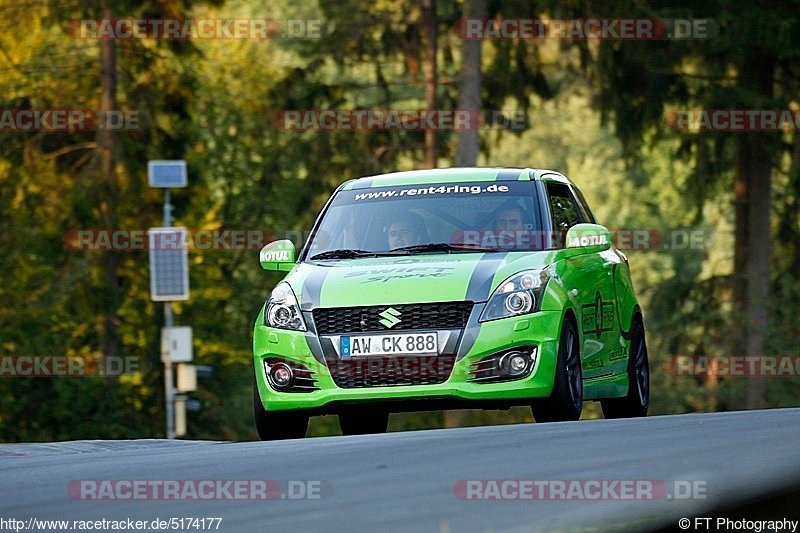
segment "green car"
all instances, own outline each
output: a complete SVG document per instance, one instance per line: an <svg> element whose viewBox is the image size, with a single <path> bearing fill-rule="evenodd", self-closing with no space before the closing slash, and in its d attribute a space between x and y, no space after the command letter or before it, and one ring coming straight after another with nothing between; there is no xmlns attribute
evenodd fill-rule
<svg viewBox="0 0 800 533"><path fill-rule="evenodd" d="M581 192L562 174L548 170L512 168L456 168L393 173L347 181L338 187L321 212L303 249L297 254L291 240L272 242L260 251L262 268L287 272L260 311L254 328L255 422L262 440L304 437L310 415L338 414L343 434L385 433L390 412L465 408L501 409L529 405L537 422L578 420L584 400L600 401L605 418L646 416L649 400L649 372L643 317L634 293L627 256L614 247L608 229L597 224Z"/></svg>

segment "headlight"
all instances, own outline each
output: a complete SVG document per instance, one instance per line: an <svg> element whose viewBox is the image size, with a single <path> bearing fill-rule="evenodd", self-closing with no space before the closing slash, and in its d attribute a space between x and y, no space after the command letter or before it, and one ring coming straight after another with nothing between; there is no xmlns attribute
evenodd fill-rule
<svg viewBox="0 0 800 533"><path fill-rule="evenodd" d="M289 284L285 282L280 282L273 290L266 306L264 318L265 325L277 328L302 331L306 331L306 327L295 296Z"/></svg>
<svg viewBox="0 0 800 533"><path fill-rule="evenodd" d="M516 274L501 283L489 300L480 318L481 322L529 313L537 311L541 308L541 300L543 292L549 277L545 271L531 270Z"/></svg>

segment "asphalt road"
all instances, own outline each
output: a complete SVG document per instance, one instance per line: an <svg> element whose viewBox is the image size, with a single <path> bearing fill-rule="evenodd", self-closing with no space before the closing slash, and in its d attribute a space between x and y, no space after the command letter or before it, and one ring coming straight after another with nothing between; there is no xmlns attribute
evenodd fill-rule
<svg viewBox="0 0 800 533"><path fill-rule="evenodd" d="M422 431L355 437L334 437L267 443L255 442L238 443L148 440L138 441L86 441L62 443L0 445L0 518L77 520L124 519L147 520L183 517L222 517L220 531L542 531L583 529L616 531L674 524L682 517L700 514L720 504L743 501L774 490L800 486L800 408L762 411L666 416L632 420L605 420ZM67 491L71 480L234 480L251 479L320 481L321 495L318 499L223 500L203 501L86 501ZM460 479L607 480L650 480L665 488L666 494L655 499L602 500L552 499L533 501L464 500L456 496ZM705 498L678 499L674 481L683 489L690 480L705 492ZM486 484L479 494L489 494Z"/></svg>

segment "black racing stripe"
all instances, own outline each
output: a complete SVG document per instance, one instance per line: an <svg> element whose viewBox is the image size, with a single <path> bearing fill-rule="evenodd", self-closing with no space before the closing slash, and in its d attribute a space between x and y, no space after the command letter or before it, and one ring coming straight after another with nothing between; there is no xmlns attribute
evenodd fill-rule
<svg viewBox="0 0 800 533"><path fill-rule="evenodd" d="M495 181L518 181L520 175L522 171L521 169L508 169L498 172Z"/></svg>
<svg viewBox="0 0 800 533"><path fill-rule="evenodd" d="M491 284L495 274L500 265L505 259L507 252L484 254L473 271L470 278L466 295L466 299L475 302L486 301L490 295Z"/></svg>
<svg viewBox="0 0 800 533"><path fill-rule="evenodd" d="M461 360L472 348L477 338L480 328L479 318L487 304L481 303L475 305L467 325L464 330L459 341L459 343L456 360Z"/></svg>
<svg viewBox="0 0 800 533"><path fill-rule="evenodd" d="M471 275L467 291L466 299L474 302L483 302L489 299L492 281L498 268L508 253L500 253L484 254ZM479 317L486 304L478 303L473 309L472 313L461 337L456 359L459 360L465 356L475 343L480 328Z"/></svg>
<svg viewBox="0 0 800 533"><path fill-rule="evenodd" d="M311 324L313 324L313 318L311 313L306 313L306 323L308 324L310 329L306 336L307 343L312 354L319 363L325 366L325 352L334 353L332 344L330 339L322 339L318 337L316 330Z"/></svg>
<svg viewBox="0 0 800 533"><path fill-rule="evenodd" d="M315 266L306 277L302 285L300 307L302 311L309 311L320 305L321 292L325 279L330 271L330 267L325 267Z"/></svg>
<svg viewBox="0 0 800 533"><path fill-rule="evenodd" d="M321 292L325 279L330 271L330 267L323 267L317 266L312 269L303 282L300 300L300 307L309 330L306 334L306 339L310 350L318 362L324 365L324 350L317 335L312 313L309 311L319 306L321 299Z"/></svg>

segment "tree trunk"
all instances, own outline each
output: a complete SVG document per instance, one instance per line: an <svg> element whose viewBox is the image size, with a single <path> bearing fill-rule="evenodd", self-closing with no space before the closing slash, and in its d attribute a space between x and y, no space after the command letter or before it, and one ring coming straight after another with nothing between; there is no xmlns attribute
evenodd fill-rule
<svg viewBox="0 0 800 533"><path fill-rule="evenodd" d="M425 47L425 89L426 109L429 114L437 109L436 99L437 87L437 23L436 0L422 0L422 16L423 30L426 42ZM424 133L425 155L425 165L429 168L436 168L438 158L438 142L436 129L426 128Z"/></svg>
<svg viewBox="0 0 800 533"><path fill-rule="evenodd" d="M458 105L459 110L469 110L476 121L481 108L481 97L482 39L463 39L462 44L462 66L459 86ZM455 166L476 166L479 153L479 133L477 122L473 127L458 132L455 159ZM466 0L463 11L464 19L485 19L487 15L487 9L486 0Z"/></svg>
<svg viewBox="0 0 800 533"><path fill-rule="evenodd" d="M734 239L733 290L733 316L730 354L736 355L747 353L749 327L746 318L748 314L748 292L749 224L751 185L751 153L750 139L747 134L740 134L738 140L737 168L735 184L734 217ZM749 400L745 399L744 404L735 407L744 408L748 407Z"/></svg>
<svg viewBox="0 0 800 533"><path fill-rule="evenodd" d="M99 112L100 128L97 134L97 139L100 152L100 174L98 178L98 202L101 222L105 228L117 228L118 221L119 196L115 168L116 139L113 131L103 127L112 111L116 111L116 56L115 41L112 39L100 40L101 56L101 99ZM102 319L100 349L104 358L120 356L120 342L118 328L117 314L120 303L118 270L119 264L119 252L107 251L101 256L101 267L103 271L104 292L101 296L102 307ZM113 17L109 2L106 2L103 9L103 17L109 20ZM110 375L106 381L111 387L116 380Z"/></svg>
<svg viewBox="0 0 800 533"><path fill-rule="evenodd" d="M767 147L770 140L764 138L763 134L744 134L750 138L744 141L748 166L741 170L748 174L749 197L747 217L748 221L747 234L746 281L745 292L746 300L745 307L746 355L765 355L768 318L770 271L770 221L771 199L771 177L772 157ZM763 378L750 378L747 383L746 408L753 409L764 407L765 383Z"/></svg>
<svg viewBox="0 0 800 533"><path fill-rule="evenodd" d="M744 320L739 321L740 335L737 339L734 353L761 356L766 354L766 345L769 310L770 261L771 175L775 146L773 135L768 133L742 133L739 142L738 167L736 183L735 230L736 243L734 260L735 274L735 302L738 313ZM773 94L774 62L767 58L754 56L744 63L740 71L741 86L755 97L749 102L751 109L768 106ZM765 407L765 392L766 384L763 378L752 377L747 381L745 405L749 410Z"/></svg>

